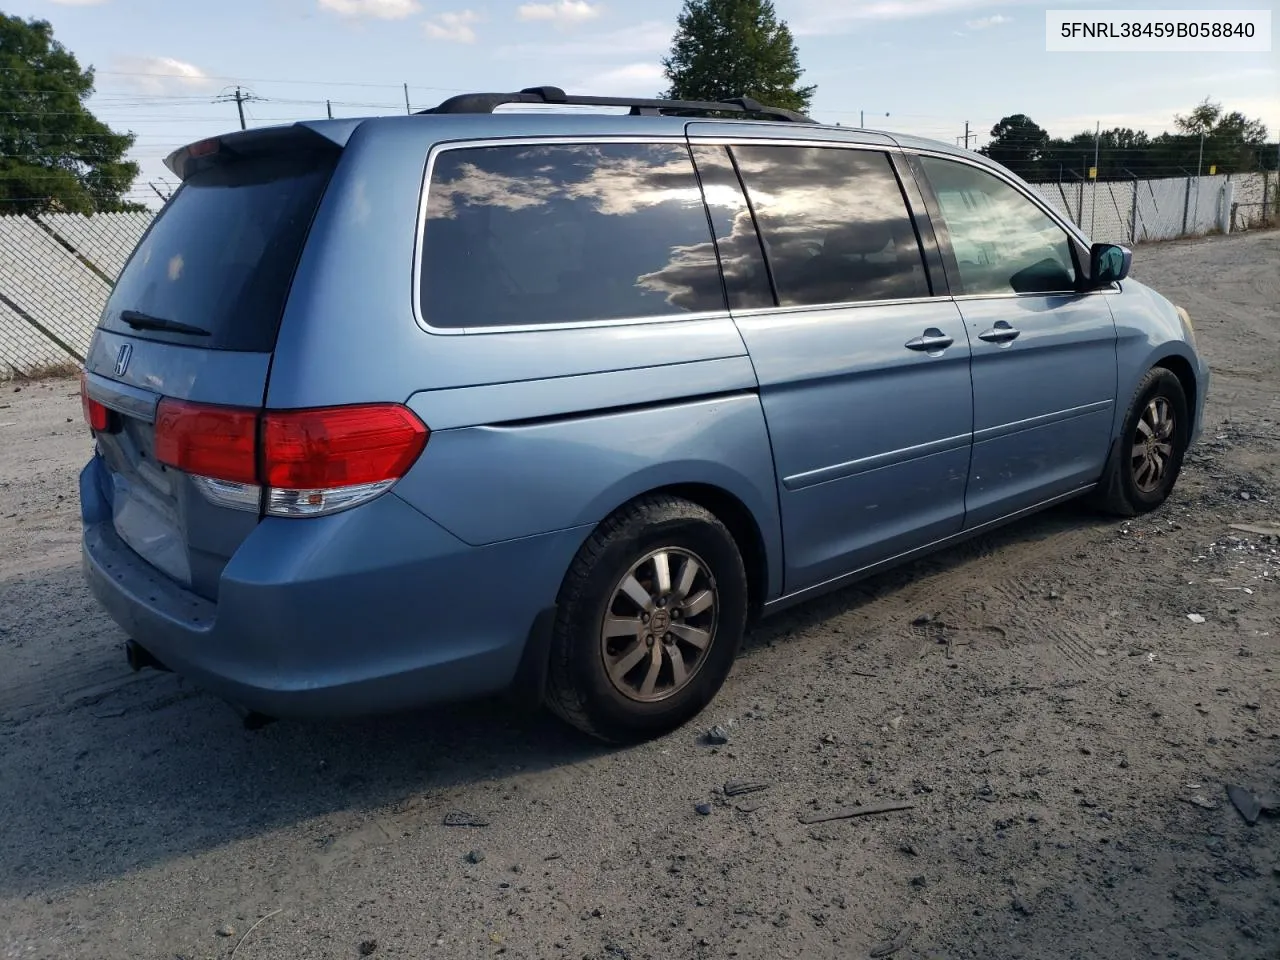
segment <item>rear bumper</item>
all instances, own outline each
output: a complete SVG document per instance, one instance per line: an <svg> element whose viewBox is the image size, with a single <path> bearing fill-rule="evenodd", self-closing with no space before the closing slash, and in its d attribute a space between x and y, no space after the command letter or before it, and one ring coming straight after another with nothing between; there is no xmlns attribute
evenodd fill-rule
<svg viewBox="0 0 1280 960"><path fill-rule="evenodd" d="M535 623L545 626L563 575L587 531L571 530L478 548L466 546L392 493L344 514L299 520L269 518L262 521L225 567L216 604L190 592L143 561L115 533L96 481L96 459L82 472L83 568L91 590L116 623L167 667L226 699L271 716L332 716L383 712L483 696L508 689L523 669L521 661Z"/></svg>

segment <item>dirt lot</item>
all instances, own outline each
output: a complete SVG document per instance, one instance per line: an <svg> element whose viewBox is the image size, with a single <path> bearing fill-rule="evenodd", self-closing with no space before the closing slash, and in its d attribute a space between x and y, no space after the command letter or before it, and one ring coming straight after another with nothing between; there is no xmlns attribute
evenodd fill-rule
<svg viewBox="0 0 1280 960"><path fill-rule="evenodd" d="M283 723L247 732L225 706L168 675L126 672L121 633L96 610L78 573L76 471L90 449L70 380L0 392L0 884L0 958L275 958L345 957L676 958L895 957L1280 958L1280 817L1248 826L1226 798L1225 783L1280 792L1280 540L1238 528L1280 526L1280 233L1141 248L1135 274L1190 308L1215 375L1204 434L1169 505L1131 524L1097 519L1079 508L1061 509L794 611L757 629L727 686L702 722L730 728L728 746L704 746L694 728L642 747L615 751L588 744L549 720L489 704L345 724ZM800 816L847 805L914 803L904 812L806 825ZM765 791L726 799L722 785L735 778L769 783ZM451 810L488 819L486 827L444 826Z"/></svg>

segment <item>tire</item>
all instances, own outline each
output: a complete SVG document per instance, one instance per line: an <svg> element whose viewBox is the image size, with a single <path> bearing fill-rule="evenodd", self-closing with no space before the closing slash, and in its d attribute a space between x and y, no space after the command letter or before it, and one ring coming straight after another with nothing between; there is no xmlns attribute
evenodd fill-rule
<svg viewBox="0 0 1280 960"><path fill-rule="evenodd" d="M724 684L741 644L748 613L748 586L742 557L730 532L710 511L690 501L658 494L636 500L608 517L578 551L561 588L551 643L546 699L549 708L570 724L598 739L621 744L646 740L674 730L699 713Z"/></svg>
<svg viewBox="0 0 1280 960"><path fill-rule="evenodd" d="M1178 378L1169 370L1158 367L1149 371L1138 386L1126 416L1121 434L1094 498L1095 505L1105 512L1119 516L1130 517L1151 511L1162 505L1171 493L1178 478L1189 441L1190 420L1185 392ZM1164 429L1164 423L1172 421L1171 427Z"/></svg>

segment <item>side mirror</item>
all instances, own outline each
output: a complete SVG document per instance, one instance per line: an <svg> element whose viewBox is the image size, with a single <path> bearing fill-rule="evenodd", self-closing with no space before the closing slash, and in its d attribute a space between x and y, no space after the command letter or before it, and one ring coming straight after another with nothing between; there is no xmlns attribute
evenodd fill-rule
<svg viewBox="0 0 1280 960"><path fill-rule="evenodd" d="M1094 243L1090 249L1090 266L1089 277L1091 286L1098 288L1122 281L1128 276L1132 263L1132 251L1120 245L1105 243Z"/></svg>

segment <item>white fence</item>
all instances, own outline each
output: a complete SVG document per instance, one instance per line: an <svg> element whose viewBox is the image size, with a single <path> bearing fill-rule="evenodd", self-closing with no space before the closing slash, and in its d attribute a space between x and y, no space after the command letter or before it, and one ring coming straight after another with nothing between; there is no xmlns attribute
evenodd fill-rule
<svg viewBox="0 0 1280 960"><path fill-rule="evenodd" d="M152 218L148 212L86 216L67 214L46 215L36 218L20 216L0 216L0 379L34 375L81 361L113 283Z"/></svg>
<svg viewBox="0 0 1280 960"><path fill-rule="evenodd" d="M95 215L52 214L36 217L0 216L0 379L31 375L81 362L112 284L151 220L151 212ZM1275 174L1246 175L1096 183L1037 184L1035 188L1047 202L1082 227L1093 239L1130 244L1244 229L1280 222L1280 185Z"/></svg>
<svg viewBox="0 0 1280 960"><path fill-rule="evenodd" d="M1050 205L1080 226L1094 240L1132 244L1246 229L1280 221L1277 211L1278 188L1276 174L1243 175L1098 182L1045 183L1034 187Z"/></svg>

